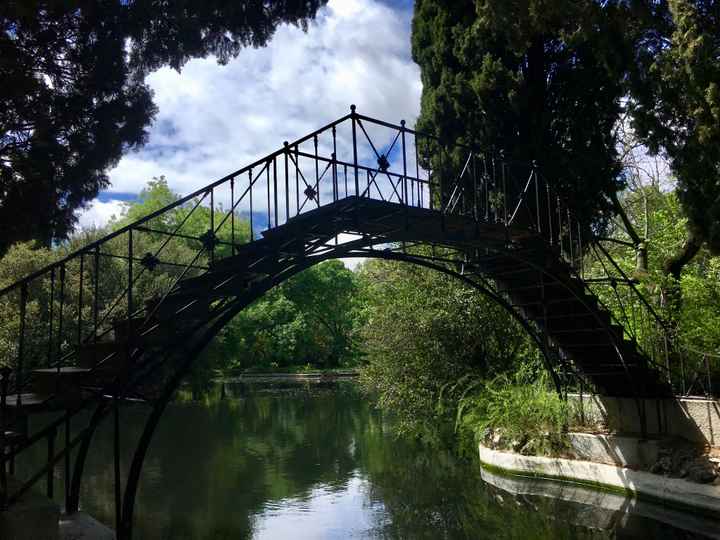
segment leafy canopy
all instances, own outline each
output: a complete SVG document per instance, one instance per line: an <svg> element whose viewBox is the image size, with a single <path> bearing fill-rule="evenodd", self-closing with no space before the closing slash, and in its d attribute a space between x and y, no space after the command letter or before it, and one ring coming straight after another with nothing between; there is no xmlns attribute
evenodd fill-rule
<svg viewBox="0 0 720 540"><path fill-rule="evenodd" d="M413 23L412 46L413 57L420 67L423 85L422 104L418 128L435 134L447 142L458 141L503 152L507 161L536 162L547 179L587 221L601 221L611 208L607 196L621 186L613 129L620 110L620 101L623 95L622 77L632 56L622 35L622 10L617 2L578 2L574 0L468 0L453 2L437 0L417 0Z"/></svg>
<svg viewBox="0 0 720 540"><path fill-rule="evenodd" d="M504 309L454 278L435 270L396 261L368 260L359 271L364 310L362 335L368 363L362 374L363 385L377 395L380 406L398 415L400 430L422 435L430 434L440 425L449 425L447 414L435 408L445 386L469 378L473 380L490 378L499 373L511 372L530 358L537 360L537 350L527 335Z"/></svg>
<svg viewBox="0 0 720 540"><path fill-rule="evenodd" d="M243 46L265 46L279 24L290 23L305 26L325 0L307 0L226 2L222 0L188 0L165 2L154 0L101 0L93 1L25 0L0 4L0 145L0 255L15 241L35 239L47 245L54 239L65 238L77 221L74 212L109 184L106 170L117 162L125 151L140 147L147 139L147 128L156 113L151 91L144 81L147 73L166 65L179 69L190 59L215 55L221 64L238 54Z"/></svg>
<svg viewBox="0 0 720 540"><path fill-rule="evenodd" d="M648 21L637 35L637 68L632 72L630 108L638 137L655 153L664 152L669 159L672 171L677 178L679 199L688 219L689 236L684 249L667 266L667 271L679 278L680 270L698 251L705 241L714 254L720 252L720 3L713 0L669 0L656 3L646 16Z"/></svg>

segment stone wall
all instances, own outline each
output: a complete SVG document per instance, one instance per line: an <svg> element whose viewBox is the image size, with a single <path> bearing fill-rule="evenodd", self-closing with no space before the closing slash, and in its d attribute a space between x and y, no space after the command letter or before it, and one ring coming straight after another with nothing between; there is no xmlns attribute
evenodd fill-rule
<svg viewBox="0 0 720 540"><path fill-rule="evenodd" d="M640 400L640 408L636 399L589 395L569 394L568 397L578 416L582 416L585 422L603 424L613 431L629 433L641 433L640 409L644 408L649 435L670 435L679 436L692 441L707 444L713 447L720 447L720 400L698 398L652 399Z"/></svg>

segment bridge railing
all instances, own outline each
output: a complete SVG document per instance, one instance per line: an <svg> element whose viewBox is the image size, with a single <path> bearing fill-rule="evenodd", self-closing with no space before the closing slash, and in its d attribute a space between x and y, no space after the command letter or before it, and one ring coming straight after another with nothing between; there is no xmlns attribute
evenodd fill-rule
<svg viewBox="0 0 720 540"><path fill-rule="evenodd" d="M552 242L553 215L543 221L539 215L541 188L534 166L505 163L497 154L451 143L406 127L405 122L393 124L361 115L352 106L351 113L293 142L285 142L278 150L158 210L133 221L126 215L109 234L94 240L45 267L0 290L0 359L13 368L8 391L20 406L35 369L77 365L86 361L80 354L82 346L133 334L161 299L169 294L181 279L207 271L217 259L238 254L242 245L259 237L264 230L280 226L302 213L348 197L372 198L410 207L436 210L445 214L465 214L482 221L549 231ZM554 225L557 232L562 226L562 218Z"/></svg>
<svg viewBox="0 0 720 540"><path fill-rule="evenodd" d="M511 162L496 152L447 141L409 128L402 122L395 124L364 116L351 107L350 113L295 141L287 142L272 153L160 209L133 221L127 216L108 235L94 240L51 264L0 290L0 362L13 368L8 390L19 405L31 383L33 370L80 364L82 345L130 335L144 325L160 299L172 292L180 280L207 271L217 259L240 254L243 244L259 238L264 230L280 226L307 211L350 197L377 199L408 207L436 210L447 216L458 214L474 217L478 222L498 224L539 234L582 276L588 252L598 252L599 246L583 245L587 236L580 218L532 163ZM625 313L616 305L607 305L616 320L657 365L668 367L662 320L652 309L642 316L637 310L650 308L640 291L630 290L633 312ZM595 289L606 283L633 284L617 273L608 260L606 276L589 276ZM647 327L633 323L633 315Z"/></svg>
<svg viewBox="0 0 720 540"><path fill-rule="evenodd" d="M597 238L590 245L583 259L584 281L611 315L616 323L622 327L626 337L634 341L639 349L657 370L662 372L676 395L702 397L718 397L720 389L715 380L719 371L720 355L698 349L684 339L678 328L662 315L662 308L658 305L660 299L659 286L649 288L627 265L636 256L637 246L623 240L611 238ZM624 252L624 257L617 257L606 247L610 243Z"/></svg>

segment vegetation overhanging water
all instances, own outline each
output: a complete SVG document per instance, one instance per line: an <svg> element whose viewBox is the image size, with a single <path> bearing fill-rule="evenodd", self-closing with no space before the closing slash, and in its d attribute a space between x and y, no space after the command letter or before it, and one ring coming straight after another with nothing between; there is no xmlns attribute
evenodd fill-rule
<svg viewBox="0 0 720 540"><path fill-rule="evenodd" d="M536 494L514 495L504 482L502 488L484 482L477 461L457 458L453 453L395 435L393 418L373 407L352 382L339 383L299 384L293 388L268 386L254 387L235 383L216 388L201 400L178 401L170 406L157 432L145 465L137 506L137 538L141 540L182 539L190 540L257 539L380 538L704 538L700 533L687 531L681 522L671 526L630 511L634 504L626 500L619 509L603 508ZM83 509L110 525L113 521L113 489L111 425L103 425L88 463L82 499ZM146 410L140 405L123 409L123 471L128 467L132 442L139 436ZM578 497L587 501L594 499L588 494Z"/></svg>

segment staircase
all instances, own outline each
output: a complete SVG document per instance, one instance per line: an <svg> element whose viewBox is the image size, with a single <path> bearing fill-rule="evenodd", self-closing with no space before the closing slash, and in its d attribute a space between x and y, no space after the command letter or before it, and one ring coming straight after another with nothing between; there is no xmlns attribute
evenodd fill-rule
<svg viewBox="0 0 720 540"><path fill-rule="evenodd" d="M538 202L538 177L531 166L527 178L507 178L498 159L458 146L468 157L453 175L441 177L428 168L428 158L419 157L430 136L360 115L353 108L350 114L122 229L0 291L0 306L14 323L0 328L13 344L0 377L0 449L5 450L0 471L0 508L10 508L44 478L51 498L53 470L62 465L68 487L65 495L68 512L78 511L79 482L69 482L73 474L82 475L82 460L95 427L90 426L67 444L55 444L57 436L79 412L95 407L97 423L124 401L146 401L159 415L199 351L234 314L288 277L329 257L394 255L404 260L419 261L408 245L432 246L435 264L455 267L466 279L494 287L516 314L543 335L549 349L556 351L561 361L606 395L644 397L670 396L673 391L645 353L591 292L565 254L583 250L578 239L567 238L557 231L573 229L561 220L566 210L529 205L533 188ZM48 441L48 465L23 483L10 482L15 456L42 441ZM112 257L123 261L122 291L104 296L97 283L105 260ZM141 296L140 277L164 265L175 270L169 287L153 296ZM172 260L172 244L195 240L199 250L192 261ZM208 232L191 237L185 222L203 209L208 210ZM167 238L154 252L140 253L134 247L140 235L150 233ZM132 515L116 493L120 537L128 539ZM158 222L178 207L186 210L186 217L172 229L159 231ZM28 427L31 415L56 411L56 418L31 434ZM45 306L40 329L30 329L27 311L31 305ZM249 219L250 242L239 242L236 230L242 210ZM136 482L128 482L124 501L133 500ZM504 209L491 201L503 189ZM340 234L351 235L352 240L336 244ZM77 450L78 461L72 466L69 452ZM72 304L78 306L70 320L67 314ZM383 145L372 140L388 133ZM561 200L548 192L548 201Z"/></svg>

